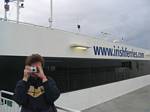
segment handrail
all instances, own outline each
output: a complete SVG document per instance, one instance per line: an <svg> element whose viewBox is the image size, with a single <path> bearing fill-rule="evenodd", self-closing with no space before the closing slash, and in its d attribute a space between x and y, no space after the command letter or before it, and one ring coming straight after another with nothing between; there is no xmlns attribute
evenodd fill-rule
<svg viewBox="0 0 150 112"><path fill-rule="evenodd" d="M82 112L80 111L68 108L65 107L64 109L64 107L56 106L57 109L60 110L67 112ZM4 94L10 95L13 96L15 94L12 92L7 91L3 90L0 90L0 97L1 98L3 97L1 95Z"/></svg>
<svg viewBox="0 0 150 112"><path fill-rule="evenodd" d="M51 28L49 27L43 26L30 23L26 22L22 22L20 20L18 24L28 25L40 27L47 28ZM17 21L8 19L6 20L5 19L5 18L0 17L0 21L7 21L10 22L17 23ZM51 29L53 29L52 27Z"/></svg>
<svg viewBox="0 0 150 112"><path fill-rule="evenodd" d="M7 94L12 96L13 94L14 96L14 93L3 90L1 90L0 93L3 94L1 93Z"/></svg>

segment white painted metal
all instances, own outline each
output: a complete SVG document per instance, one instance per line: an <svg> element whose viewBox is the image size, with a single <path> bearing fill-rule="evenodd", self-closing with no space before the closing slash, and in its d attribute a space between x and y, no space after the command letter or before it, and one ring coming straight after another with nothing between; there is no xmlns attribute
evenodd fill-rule
<svg viewBox="0 0 150 112"><path fill-rule="evenodd" d="M9 95L13 96L14 94L14 93L3 90L1 90L0 93L0 112L20 112L21 108L17 103L10 99L3 97L2 98L2 94ZM60 107L61 106L56 106L56 107L58 110L58 112L82 112L80 111L68 108Z"/></svg>
<svg viewBox="0 0 150 112"><path fill-rule="evenodd" d="M25 56L30 55L33 53L39 53L44 56L51 57L63 57L82 58L113 59L129 59L134 60L135 58L114 57L100 56L96 56L93 54L93 50L90 48L94 45L98 45L108 47L113 47L114 43L107 42L98 38L92 38L85 35L81 35L60 30L52 29L31 25L17 24L9 22L0 21L0 55L4 55ZM150 75L145 76L122 81L117 82L105 85L81 90L67 93L61 95L61 96L56 102L57 106L69 108L77 110L83 110L90 107L104 102L112 99L119 96L135 90L150 84ZM82 52L77 52L70 49L70 46L75 44L78 45L86 46L91 47L87 50ZM125 45L119 43L115 43L116 46L126 47L130 50L132 49L136 51L144 52L147 56L150 52L147 50L134 47ZM150 59L149 55L142 60L150 60Z"/></svg>
<svg viewBox="0 0 150 112"><path fill-rule="evenodd" d="M49 20L50 28L52 28L53 20L53 0L50 0L50 16Z"/></svg>
<svg viewBox="0 0 150 112"><path fill-rule="evenodd" d="M7 12L5 8L4 20L7 21Z"/></svg>
<svg viewBox="0 0 150 112"><path fill-rule="evenodd" d="M19 14L20 16L19 12L20 13L19 9L20 11L19 5L20 1L18 0L17 1L17 18L16 19L18 24L19 22Z"/></svg>
<svg viewBox="0 0 150 112"><path fill-rule="evenodd" d="M25 56L29 55L33 53L39 53L44 56L51 57L64 57L83 58L95 58L104 59L102 58L109 59L113 59L111 58L118 59L135 59L137 60L139 58L118 57L116 57L110 56L112 57L104 56L95 56L93 52L92 46L94 45L98 45L112 48L114 45L114 43L107 42L103 40L98 39L100 38L89 37L85 35L81 35L60 30L52 29L41 27L29 25L17 24L10 22L8 22L0 21L0 37L1 35L0 42L1 42L0 47L0 55L16 55L21 56L21 55ZM85 52L77 52L73 50L70 49L71 45L73 45L74 44L91 47ZM150 54L148 50L146 50L121 44L119 43L115 43L116 46L125 47L126 47L130 50L138 51L143 52L146 54ZM149 57L145 57L144 59L146 60L150 59Z"/></svg>
<svg viewBox="0 0 150 112"><path fill-rule="evenodd" d="M149 75L141 77L131 79L117 82L100 86L98 86L86 89L75 91L63 94L61 96L56 102L56 106L57 105L65 107L72 108L78 110L84 110L86 109L94 106L105 102L111 100L115 98L123 95L145 86L150 85L150 73Z"/></svg>
<svg viewBox="0 0 150 112"><path fill-rule="evenodd" d="M13 93L5 91L0 91L0 112L20 112L20 108L18 104L12 100L4 97L1 95L4 94L11 95L12 97Z"/></svg>

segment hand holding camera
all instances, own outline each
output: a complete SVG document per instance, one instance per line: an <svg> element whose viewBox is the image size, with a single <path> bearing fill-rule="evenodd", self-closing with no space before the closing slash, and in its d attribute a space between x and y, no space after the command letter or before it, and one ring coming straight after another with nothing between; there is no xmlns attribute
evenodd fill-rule
<svg viewBox="0 0 150 112"><path fill-rule="evenodd" d="M23 80L26 81L27 81L30 76L34 77L38 77L42 79L43 82L47 81L47 79L43 71L43 68L41 66L37 65L35 66L25 66L24 73L24 75Z"/></svg>
<svg viewBox="0 0 150 112"><path fill-rule="evenodd" d="M41 78L44 83L45 81L46 83L47 79L44 73L42 66L37 66L37 71L39 71L33 74L37 75L40 79ZM36 70L35 69L35 71L36 71Z"/></svg>

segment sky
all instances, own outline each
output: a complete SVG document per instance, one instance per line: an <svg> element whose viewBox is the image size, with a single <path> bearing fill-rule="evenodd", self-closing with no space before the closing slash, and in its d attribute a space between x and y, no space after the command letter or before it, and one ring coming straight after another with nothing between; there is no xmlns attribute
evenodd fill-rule
<svg viewBox="0 0 150 112"><path fill-rule="evenodd" d="M109 41L118 40L123 43L126 44L143 48L150 49L150 0L53 0L53 28L61 29L67 31L74 32L78 32L77 28L77 24L81 25L80 33L88 35L92 37L97 37L105 39ZM20 10L20 21L27 22L35 24L45 26L49 26L48 19L50 16L50 0L38 0L25 0L24 3L24 8ZM12 19L15 20L16 18L16 3L14 3L16 2L10 3L10 10L8 13L8 19ZM4 8L3 10L4 1L0 0L0 17L4 17ZM103 34L107 32L107 35Z"/></svg>

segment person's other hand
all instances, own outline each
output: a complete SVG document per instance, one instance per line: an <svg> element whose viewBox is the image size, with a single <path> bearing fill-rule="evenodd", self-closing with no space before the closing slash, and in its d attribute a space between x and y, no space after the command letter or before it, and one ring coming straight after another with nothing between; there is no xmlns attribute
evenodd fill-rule
<svg viewBox="0 0 150 112"><path fill-rule="evenodd" d="M24 81L27 81L30 75L31 71L31 70L30 66L25 66L23 78Z"/></svg>
<svg viewBox="0 0 150 112"><path fill-rule="evenodd" d="M43 82L46 82L47 80L47 79L44 73L42 66L37 66L37 68L39 72L37 73L35 73L38 77L42 79Z"/></svg>

